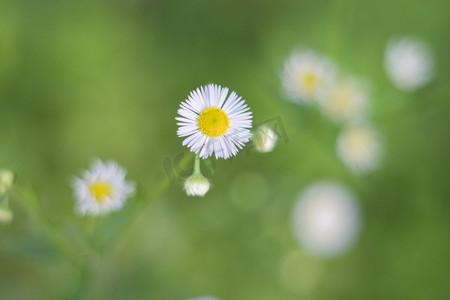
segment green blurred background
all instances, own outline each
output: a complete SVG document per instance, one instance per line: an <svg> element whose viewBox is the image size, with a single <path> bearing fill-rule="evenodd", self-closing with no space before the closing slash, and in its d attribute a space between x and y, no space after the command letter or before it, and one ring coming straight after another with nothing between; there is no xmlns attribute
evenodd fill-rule
<svg viewBox="0 0 450 300"><path fill-rule="evenodd" d="M175 300L211 294L224 300L321 299L450 299L450 137L450 67L449 2L445 0L339 1L264 1L169 1L122 0L100 1L0 0L0 167L15 170L18 186L33 186L47 216L59 224L72 223L64 233L91 231L93 218L80 218L75 215L70 179L97 157L115 160L128 169L128 178L139 183L142 197L130 200L126 207L145 208L141 217L101 254L89 256L89 267L85 272L67 260L54 245L47 229L19 197L12 198L13 223L0 226L0 299L140 299ZM274 152L266 154L247 152L230 161L218 161L213 174L205 169L205 173L214 185L205 198L189 198L183 192L181 179L167 187L150 205L137 205L167 176L162 162L186 151L176 133L175 111L191 90L211 82L227 86L245 98L254 113L256 124L280 115L289 137L289 142L280 140ZM351 175L335 154L335 141L339 128L321 116L316 108L302 108L281 99L279 76L285 60L293 49L299 45L309 47L334 59L342 70L370 79L373 89L371 120L384 136L385 152L383 167L370 175L358 177ZM359 198L363 216L363 226L357 243L349 252L332 259L320 259L306 253L293 237L290 223L292 208L301 189L322 178L334 179L348 186ZM411 35L422 37L432 47L437 68L433 82L417 92L407 94L396 90L389 82L383 69L383 50L390 35ZM119 221L125 210L99 220L99 230Z"/></svg>

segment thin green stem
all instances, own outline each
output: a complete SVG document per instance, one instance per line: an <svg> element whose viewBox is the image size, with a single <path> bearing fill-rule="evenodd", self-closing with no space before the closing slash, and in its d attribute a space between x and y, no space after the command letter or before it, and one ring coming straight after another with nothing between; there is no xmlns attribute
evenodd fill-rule
<svg viewBox="0 0 450 300"><path fill-rule="evenodd" d="M125 225L117 231L113 231L115 234L113 238L102 245L98 245L96 240L97 228L97 220L93 220L89 236L84 235L83 242L88 244L89 252L87 257L83 257L75 246L75 244L62 230L63 227L47 215L34 191L30 188L26 189L16 186L13 191L16 197L23 201L23 204L29 213L33 215L42 222L47 230L49 235L62 252L65 253L74 267L79 268L80 276L71 299L81 299L86 297L88 287L91 280L94 262L101 258L100 256L103 249L117 241L122 236L131 231L145 214L147 208L153 203L155 198L170 186L170 182L167 178L163 178L148 195L145 201L136 202L126 219ZM179 163L179 169L183 169L189 164L192 159L192 155L186 155ZM200 159L196 155L194 166L194 172L200 172Z"/></svg>
<svg viewBox="0 0 450 300"><path fill-rule="evenodd" d="M170 185L168 178L163 178L154 188L149 194L147 198L143 201L137 202L127 218L125 225L120 228L113 238L109 239L101 246L100 251L102 251L116 242L121 236L128 235L144 215L148 207L155 202L154 199L167 189ZM192 159L192 155L185 155L179 164L179 168L183 169L190 163ZM199 167L200 161L194 163Z"/></svg>
<svg viewBox="0 0 450 300"><path fill-rule="evenodd" d="M336 59L342 54L342 46L345 42L348 36L348 32L351 27L351 22L354 16L358 2L358 0L334 0L331 4L331 8L329 18L329 39L328 37L330 51Z"/></svg>
<svg viewBox="0 0 450 300"><path fill-rule="evenodd" d="M197 175L201 174L200 163L200 159L198 154L196 154L195 157L194 166L194 170L193 174Z"/></svg>
<svg viewBox="0 0 450 300"><path fill-rule="evenodd" d="M83 299L87 299L88 297L87 298L88 291L93 273L91 267L92 266L88 263L87 263L80 266L79 271L79 275L78 280L76 283L75 289L73 294L71 298L73 300Z"/></svg>
<svg viewBox="0 0 450 300"><path fill-rule="evenodd" d="M48 233L51 238L64 254L65 253L73 263L78 264L80 263L80 256L78 252L74 248L74 244L68 237L61 229L62 227L49 217L44 211L35 193L32 189L25 189L15 186L13 192L17 198L25 201L24 206L27 210L39 220L40 220L47 230Z"/></svg>

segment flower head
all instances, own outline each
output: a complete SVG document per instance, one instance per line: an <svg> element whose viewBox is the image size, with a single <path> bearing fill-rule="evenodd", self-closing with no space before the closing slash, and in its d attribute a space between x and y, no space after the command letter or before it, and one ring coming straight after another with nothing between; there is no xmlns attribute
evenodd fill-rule
<svg viewBox="0 0 450 300"><path fill-rule="evenodd" d="M176 117L178 128L177 135L184 138L183 145L189 147L191 151L197 154L203 159L209 157L214 153L216 158L222 158L226 159L237 154L249 140L251 136L250 128L252 127L252 114L242 98L232 91L228 96L228 88L223 88L217 85L210 84L193 91L189 94L188 99L181 103L178 111L179 117Z"/></svg>
<svg viewBox="0 0 450 300"><path fill-rule="evenodd" d="M382 147L378 133L373 128L366 124L360 123L355 123L350 125L339 134L337 142L337 153L339 157L344 163L353 173L358 174L366 173L375 169L378 167L381 161L382 151Z"/></svg>
<svg viewBox="0 0 450 300"><path fill-rule="evenodd" d="M321 181L314 184L306 189L301 193L293 211L293 228L295 236L302 245L309 251L315 254L325 256L330 256L340 254L350 246L354 241L359 230L360 219L358 206L353 195L346 188L339 184L334 182Z"/></svg>
<svg viewBox="0 0 450 300"><path fill-rule="evenodd" d="M194 173L186 179L184 183L184 187L185 191L188 196L198 196L202 197L208 192L210 188L210 184L209 180L200 173Z"/></svg>
<svg viewBox="0 0 450 300"><path fill-rule="evenodd" d="M399 89L406 91L411 91L423 86L430 81L433 75L433 59L429 47L422 41L418 39L410 37L404 37L400 38L391 38L387 45L385 53L385 68L388 76L393 84Z"/></svg>
<svg viewBox="0 0 450 300"><path fill-rule="evenodd" d="M90 170L85 170L81 178L75 177L73 183L74 193L76 200L76 209L79 214L84 215L100 215L109 213L121 209L127 198L133 195L135 191L135 187L134 183L125 181L126 170L114 162L110 161L104 163L97 158L92 164Z"/></svg>
<svg viewBox="0 0 450 300"><path fill-rule="evenodd" d="M253 143L256 150L263 153L272 151L276 144L276 142L278 138L277 134L273 131L271 127L267 125L262 125L257 128L254 132L252 136Z"/></svg>
<svg viewBox="0 0 450 300"><path fill-rule="evenodd" d="M308 50L307 50L293 52L285 64L284 71L282 74L282 85L289 100L306 104L310 104L316 101L321 97L323 92L333 83L335 76L335 67L328 59L313 52Z"/></svg>
<svg viewBox="0 0 450 300"><path fill-rule="evenodd" d="M336 83L326 92L320 103L322 111L335 122L340 122L349 121L353 119L358 118L364 115L369 103L369 93L366 85L361 81L354 77L350 77Z"/></svg>

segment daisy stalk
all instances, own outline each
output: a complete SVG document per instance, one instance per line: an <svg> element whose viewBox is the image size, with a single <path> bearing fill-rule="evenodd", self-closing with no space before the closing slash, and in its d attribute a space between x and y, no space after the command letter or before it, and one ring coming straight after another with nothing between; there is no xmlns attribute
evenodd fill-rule
<svg viewBox="0 0 450 300"><path fill-rule="evenodd" d="M129 233L136 227L147 211L149 206L153 204L159 195L163 193L170 185L170 181L165 177L158 182L152 189L147 192L138 191L135 201L123 209L119 212L105 219L99 227L100 229L99 234L103 236L103 238L97 242L97 251L102 252L106 249L111 247L119 241L122 236L129 236ZM190 164L193 158L193 154L188 154L182 158L179 164L179 168L183 169Z"/></svg>
<svg viewBox="0 0 450 300"><path fill-rule="evenodd" d="M68 234L62 230L67 227L51 218L44 210L35 191L31 188L25 188L15 185L12 191L14 198L21 200L23 207L43 225L51 239L64 256L66 256L73 263L77 265L81 263L80 258L81 257L80 252L85 253L86 249L90 249L86 252L92 252L88 245L84 236L82 238L85 242L83 249L75 246L75 244Z"/></svg>

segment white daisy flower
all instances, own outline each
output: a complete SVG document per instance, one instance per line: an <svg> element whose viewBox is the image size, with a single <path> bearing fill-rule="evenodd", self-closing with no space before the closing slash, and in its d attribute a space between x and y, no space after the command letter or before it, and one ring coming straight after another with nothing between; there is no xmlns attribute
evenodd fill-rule
<svg viewBox="0 0 450 300"><path fill-rule="evenodd" d="M399 89L405 91L411 91L423 86L431 80L433 75L433 58L430 49L426 43L418 39L411 37L404 37L400 38L391 38L388 42L385 53L385 68L388 76L393 84Z"/></svg>
<svg viewBox="0 0 450 300"><path fill-rule="evenodd" d="M110 161L104 163L97 158L92 164L90 170L84 170L82 178L75 177L73 184L75 199L76 197L76 211L81 215L100 215L109 213L121 209L127 199L135 193L135 183L125 181L126 170L114 162Z"/></svg>
<svg viewBox="0 0 450 300"><path fill-rule="evenodd" d="M343 122L358 118L364 115L369 105L369 92L366 84L354 77L349 77L337 83L326 92L324 97L320 102L321 108L324 114L326 115L335 122Z"/></svg>
<svg viewBox="0 0 450 300"><path fill-rule="evenodd" d="M380 165L382 154L382 147L379 135L373 128L366 124L359 123L354 123L343 130L339 135L337 141L337 153L339 157L349 169L352 172L356 174L361 174L366 173L375 169Z"/></svg>
<svg viewBox="0 0 450 300"><path fill-rule="evenodd" d="M281 77L284 90L288 99L294 102L298 102L306 104L311 104L321 97L323 92L332 84L335 78L335 68L332 62L326 58L308 50L306 50L293 52L285 64L285 67Z"/></svg>
<svg viewBox="0 0 450 300"><path fill-rule="evenodd" d="M293 211L292 221L294 233L300 244L304 246L311 253L321 256L331 256L339 254L343 252L353 244L359 232L360 222L360 215L358 206L354 196L344 187L337 183L322 181L314 184L306 189L301 193Z"/></svg>
<svg viewBox="0 0 450 300"><path fill-rule="evenodd" d="M251 136L250 128L252 127L252 114L242 98L232 91L228 96L228 88L223 88L217 85L210 84L193 91L189 94L188 99L181 103L177 113L181 116L176 118L178 127L177 135L184 138L183 145L189 147L191 151L199 155L200 158L204 159L214 154L216 158L222 158L227 159L237 154L249 140Z"/></svg>
<svg viewBox="0 0 450 300"><path fill-rule="evenodd" d="M278 138L277 134L273 131L271 127L267 125L262 125L257 128L254 132L252 136L252 140L254 144L256 151L264 153L267 152L271 152L274 148L276 144Z"/></svg>

